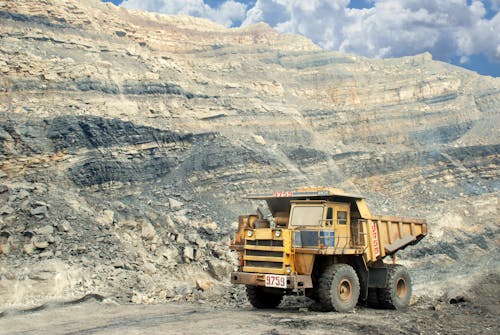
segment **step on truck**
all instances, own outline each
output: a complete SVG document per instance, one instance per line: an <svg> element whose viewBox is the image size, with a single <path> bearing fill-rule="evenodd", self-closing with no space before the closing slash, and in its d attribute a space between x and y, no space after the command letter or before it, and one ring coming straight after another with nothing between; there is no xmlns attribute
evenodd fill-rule
<svg viewBox="0 0 500 335"><path fill-rule="evenodd" d="M231 274L231 283L245 285L249 302L256 308L275 308L280 304L284 295L298 294L307 296L315 300L319 309L326 311L348 312L353 310L358 302L366 302L370 307L404 310L408 308L412 291L410 275L404 266L395 264L396 252L420 241L427 233L427 225L425 220L399 217L371 215L364 197L329 188L307 188L298 190L249 195L248 199L266 201L269 211L268 216L258 209L256 214L240 216L237 232L230 248L238 253L238 267ZM388 255L393 259L390 264L383 262Z"/></svg>

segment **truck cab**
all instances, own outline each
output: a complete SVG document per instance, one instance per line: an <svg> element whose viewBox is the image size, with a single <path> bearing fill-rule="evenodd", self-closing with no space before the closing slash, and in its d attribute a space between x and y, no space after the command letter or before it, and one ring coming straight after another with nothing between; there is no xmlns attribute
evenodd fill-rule
<svg viewBox="0 0 500 335"><path fill-rule="evenodd" d="M348 203L331 202L318 200L314 201L309 200L307 201L292 201L288 229L299 231L324 232L320 236L325 238L323 241L328 243L324 246L348 248L353 246L351 235L350 207ZM311 241L302 239L302 236L312 236L315 234L296 234L295 236L300 236L301 240L295 240L295 247L299 247L302 245L310 245ZM319 242L317 247L322 247Z"/></svg>

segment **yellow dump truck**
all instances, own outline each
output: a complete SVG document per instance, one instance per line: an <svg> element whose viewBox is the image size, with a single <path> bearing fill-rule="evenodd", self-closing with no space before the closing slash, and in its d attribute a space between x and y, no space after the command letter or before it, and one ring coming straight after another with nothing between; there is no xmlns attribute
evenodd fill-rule
<svg viewBox="0 0 500 335"><path fill-rule="evenodd" d="M238 252L239 268L230 275L232 283L246 285L247 298L255 308L276 308L285 294L304 294L314 299L323 310L345 312L353 310L357 303L365 301L369 306L404 310L408 307L412 291L410 276L406 268L400 265L384 263L383 259L390 255L394 262L396 252L421 240L428 233L425 220L399 217L372 215L363 197L355 194L348 194L339 189L323 188L309 188L293 191L287 191L250 195L249 199L266 201L270 213L266 216L259 209L258 214L239 216L239 228L230 248Z"/></svg>

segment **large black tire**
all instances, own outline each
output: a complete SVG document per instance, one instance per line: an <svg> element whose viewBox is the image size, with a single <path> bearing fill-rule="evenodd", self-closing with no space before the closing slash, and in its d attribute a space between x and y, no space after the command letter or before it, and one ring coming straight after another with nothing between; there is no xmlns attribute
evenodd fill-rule
<svg viewBox="0 0 500 335"><path fill-rule="evenodd" d="M360 293L360 286L358 277L354 269L349 264L333 264L326 267L319 280L318 299L322 311L352 312L357 303Z"/></svg>
<svg viewBox="0 0 500 335"><path fill-rule="evenodd" d="M282 300L284 295L284 291L279 289L269 288L258 286L247 285L246 287L247 297L252 306L259 309L267 309L276 308L280 304Z"/></svg>
<svg viewBox="0 0 500 335"><path fill-rule="evenodd" d="M388 265L388 271L387 284L386 288L378 289L378 299L381 306L388 309L407 310L408 308L412 292L412 288L411 279L409 273L405 267L401 265Z"/></svg>

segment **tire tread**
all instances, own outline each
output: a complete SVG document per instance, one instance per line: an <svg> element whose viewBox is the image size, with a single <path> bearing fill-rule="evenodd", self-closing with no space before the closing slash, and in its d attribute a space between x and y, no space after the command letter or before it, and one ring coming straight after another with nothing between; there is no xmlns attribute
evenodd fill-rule
<svg viewBox="0 0 500 335"><path fill-rule="evenodd" d="M333 264L326 267L319 280L318 295L318 300L321 311L334 311L345 312L352 311L356 305L359 297L360 287L359 280L355 271L349 264ZM352 276L353 300L352 306L345 307L335 303L336 297L332 296L332 285L337 274L348 274Z"/></svg>
<svg viewBox="0 0 500 335"><path fill-rule="evenodd" d="M378 300L381 307L388 309L406 310L408 308L409 300L411 296L412 292L411 279L406 267L398 264L394 265L388 265L387 288L377 289L378 294ZM396 296L396 290L395 286L397 282L397 279L401 276L405 276L408 291L409 291L406 298L402 300Z"/></svg>

